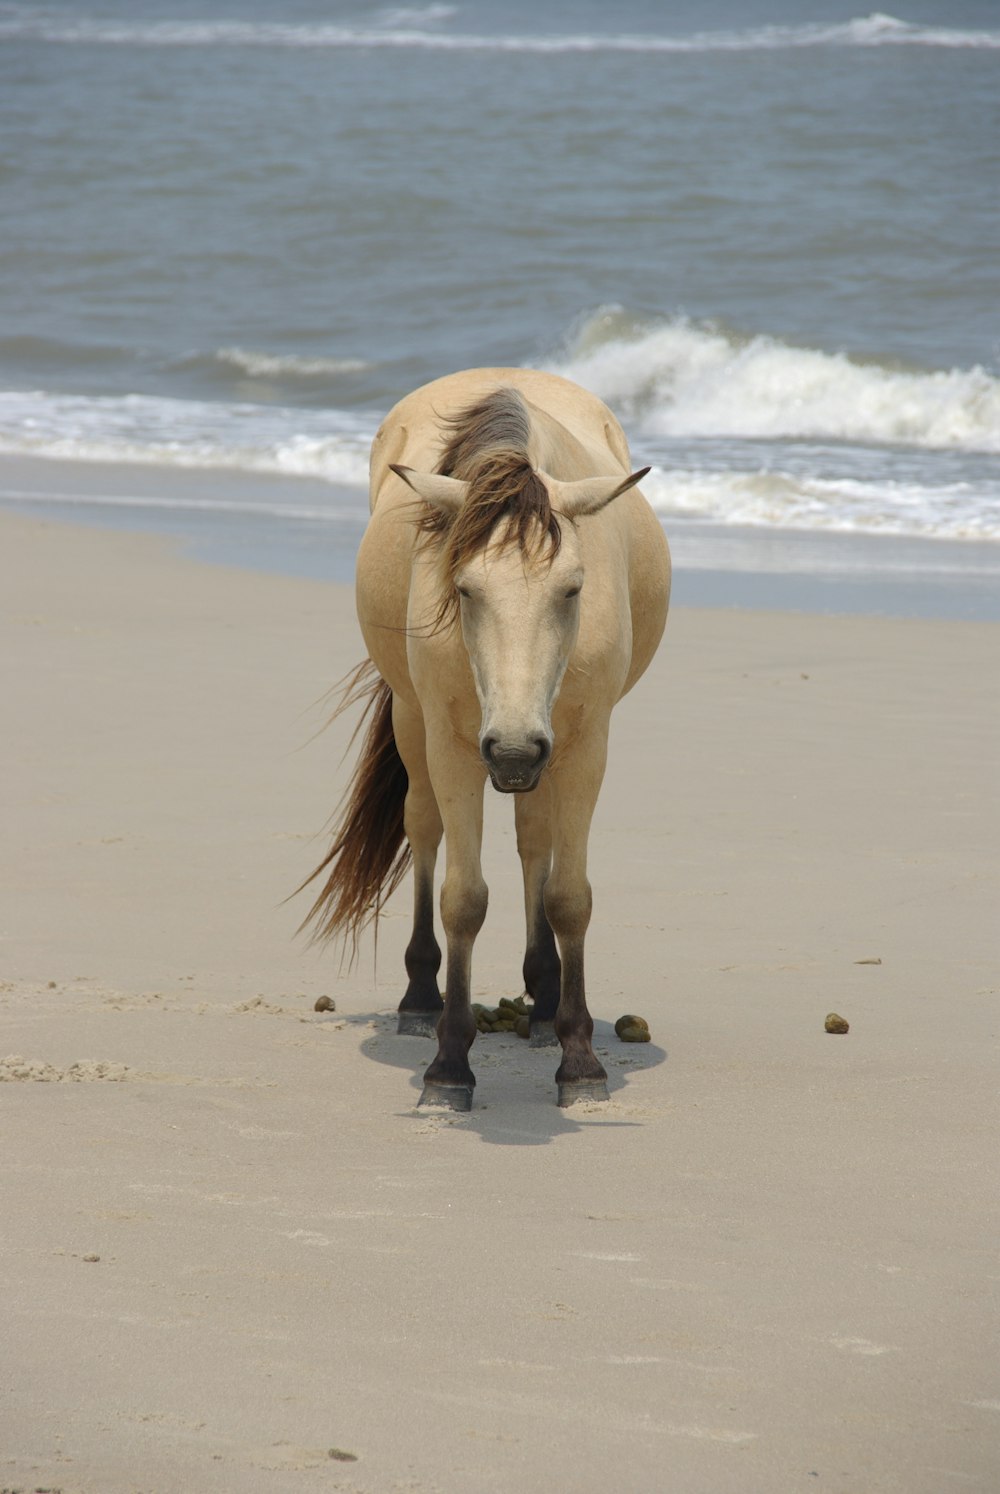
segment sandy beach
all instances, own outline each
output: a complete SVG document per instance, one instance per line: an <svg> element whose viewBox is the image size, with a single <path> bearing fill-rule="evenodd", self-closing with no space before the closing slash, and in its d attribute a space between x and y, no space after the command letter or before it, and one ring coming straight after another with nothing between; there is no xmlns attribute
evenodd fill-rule
<svg viewBox="0 0 1000 1494"><path fill-rule="evenodd" d="M670 1491L674 1494L924 1494L1000 1487L996 1134L998 902L997 682L1000 624L675 609L654 667L615 715L611 763L591 843L595 910L588 947L590 1000L613 1090L610 1104L557 1109L553 1055L504 1035L476 1041L477 1105L468 1117L415 1110L430 1043L394 1035L410 896L407 883L354 970L294 937L307 900L283 901L323 854L322 827L344 784L348 721L322 732L328 689L361 655L350 587L198 564L161 539L1 515L0 648L4 679L0 1051L4 1199L0 1485L73 1494L247 1494ZM509 803L489 797L485 864L492 900L473 970L479 1000L520 993L521 893ZM627 1010L649 1019L652 1044L619 1045L612 1023ZM846 1037L824 1032L831 1010L850 1021Z"/></svg>

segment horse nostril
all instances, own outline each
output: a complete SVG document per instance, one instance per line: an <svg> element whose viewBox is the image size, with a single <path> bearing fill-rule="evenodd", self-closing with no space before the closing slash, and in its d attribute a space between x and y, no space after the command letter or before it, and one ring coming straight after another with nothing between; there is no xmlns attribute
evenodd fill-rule
<svg viewBox="0 0 1000 1494"><path fill-rule="evenodd" d="M533 745L536 752L536 764L541 765L547 761L551 751L551 742L545 737L540 736L534 739Z"/></svg>
<svg viewBox="0 0 1000 1494"><path fill-rule="evenodd" d="M493 755L498 739L492 736L487 736L482 739L480 750L483 757L488 764L494 761Z"/></svg>

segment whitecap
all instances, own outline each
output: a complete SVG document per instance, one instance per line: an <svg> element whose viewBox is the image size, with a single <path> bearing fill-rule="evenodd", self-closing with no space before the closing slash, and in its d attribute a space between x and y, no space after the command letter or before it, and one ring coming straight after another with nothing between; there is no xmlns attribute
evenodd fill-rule
<svg viewBox="0 0 1000 1494"><path fill-rule="evenodd" d="M689 35L597 33L537 35L458 33L418 29L450 18L451 6L432 5L387 13L372 27L311 23L206 20L114 22L90 15L67 21L50 12L37 13L26 7L13 7L0 22L0 39L28 39L50 43L120 46L383 49L388 48L553 55L580 53L635 53L640 55L780 51L816 48L868 48L884 46L914 46L950 49L1000 49L1000 31L961 29L908 23L879 12L835 24L772 25L742 30L693 33Z"/></svg>
<svg viewBox="0 0 1000 1494"><path fill-rule="evenodd" d="M711 323L698 323L682 317L645 324L633 322L619 307L603 308L581 324L562 354L546 361L545 366L591 388L648 436L815 440L896 445L927 450L1000 452L1000 381L980 366L936 371L908 371L854 359L843 352L797 347L765 334L742 338Z"/></svg>
<svg viewBox="0 0 1000 1494"><path fill-rule="evenodd" d="M365 371L373 367L368 361L355 358L311 358L288 354L280 355L233 346L219 349L213 355L217 362L234 368L251 378L293 378L311 379Z"/></svg>

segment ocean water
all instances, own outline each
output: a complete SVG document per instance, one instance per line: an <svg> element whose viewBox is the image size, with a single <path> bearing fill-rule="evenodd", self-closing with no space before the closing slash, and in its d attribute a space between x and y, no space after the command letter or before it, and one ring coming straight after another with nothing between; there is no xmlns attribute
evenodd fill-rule
<svg viewBox="0 0 1000 1494"><path fill-rule="evenodd" d="M395 6L311 0L58 0L0 5L0 502L172 530L208 545L217 558L344 575L363 522L367 446L383 412L408 389L457 367L525 363L558 370L599 393L619 414L685 571L763 577L752 598L767 601L767 577L877 577L899 599L951 580L1000 616L1000 7L995 0L912 0L900 14L865 13L837 0L639 0ZM65 462L87 463L89 480L69 479Z"/></svg>

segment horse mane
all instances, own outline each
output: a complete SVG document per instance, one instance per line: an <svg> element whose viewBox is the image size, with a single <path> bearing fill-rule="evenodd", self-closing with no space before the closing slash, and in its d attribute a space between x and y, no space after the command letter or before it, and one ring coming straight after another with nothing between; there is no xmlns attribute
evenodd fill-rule
<svg viewBox="0 0 1000 1494"><path fill-rule="evenodd" d="M446 440L436 471L468 483L468 494L457 515L447 515L429 505L417 522L422 533L440 546L442 597L433 625L434 631L453 621L459 608L454 582L462 566L491 543L517 547L526 558L535 559L546 552L550 565L561 547L561 530L544 483L533 467L527 453L531 430L529 413L518 391L504 386L444 422Z"/></svg>

